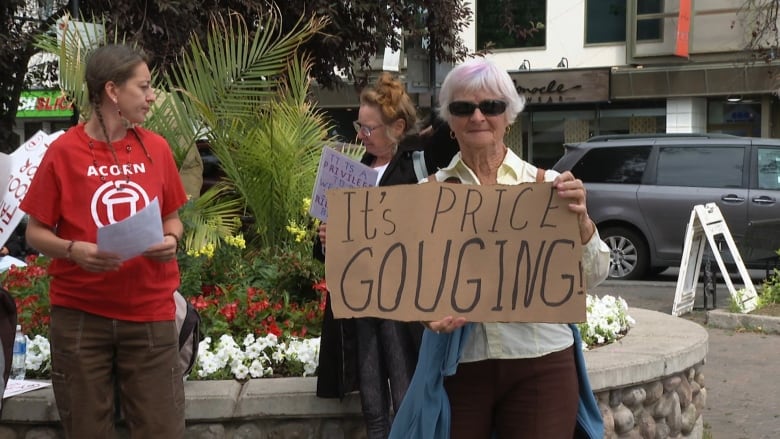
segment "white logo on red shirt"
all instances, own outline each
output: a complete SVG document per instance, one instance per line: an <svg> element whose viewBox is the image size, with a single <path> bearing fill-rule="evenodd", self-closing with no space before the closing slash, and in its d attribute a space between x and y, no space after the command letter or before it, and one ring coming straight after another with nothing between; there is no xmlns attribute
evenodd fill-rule
<svg viewBox="0 0 780 439"><path fill-rule="evenodd" d="M91 211L93 219L98 228L106 225L115 223L133 215L148 205L150 201L148 195L140 185L132 181L118 180L107 182L100 186L93 195L91 202Z"/></svg>

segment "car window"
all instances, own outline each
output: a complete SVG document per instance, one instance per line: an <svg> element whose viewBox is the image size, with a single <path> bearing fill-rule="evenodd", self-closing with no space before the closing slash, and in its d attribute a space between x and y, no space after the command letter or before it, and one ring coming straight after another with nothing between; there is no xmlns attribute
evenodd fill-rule
<svg viewBox="0 0 780 439"><path fill-rule="evenodd" d="M574 176L587 183L610 183L639 184L645 171L650 151L650 147L632 146L633 147L595 148L586 153L571 170Z"/></svg>
<svg viewBox="0 0 780 439"><path fill-rule="evenodd" d="M743 147L705 147L662 147L659 151L657 174L657 185L721 188L738 188L743 186L743 173L744 151Z"/></svg>
<svg viewBox="0 0 780 439"><path fill-rule="evenodd" d="M780 189L780 148L758 147L758 188L766 190L776 190Z"/></svg>

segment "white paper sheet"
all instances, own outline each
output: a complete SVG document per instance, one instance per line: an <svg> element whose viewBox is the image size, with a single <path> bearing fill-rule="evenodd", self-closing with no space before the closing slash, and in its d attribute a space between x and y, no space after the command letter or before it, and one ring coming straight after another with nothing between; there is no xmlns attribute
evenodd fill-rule
<svg viewBox="0 0 780 439"><path fill-rule="evenodd" d="M27 265L24 261L9 255L0 257L0 272L4 271L8 269L13 265L19 267L23 267Z"/></svg>
<svg viewBox="0 0 780 439"><path fill-rule="evenodd" d="M50 382L23 380L19 380L9 379L6 386L3 396L3 399L31 391L51 386Z"/></svg>
<svg viewBox="0 0 780 439"><path fill-rule="evenodd" d="M133 215L121 221L99 228L97 232L97 244L100 251L115 253L119 255L123 261L139 255L152 245L161 243L163 239L161 213L158 200L156 198L144 208Z"/></svg>

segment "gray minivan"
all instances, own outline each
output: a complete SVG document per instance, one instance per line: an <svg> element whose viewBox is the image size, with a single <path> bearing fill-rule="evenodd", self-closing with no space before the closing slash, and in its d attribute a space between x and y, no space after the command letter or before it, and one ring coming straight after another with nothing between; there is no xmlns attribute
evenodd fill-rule
<svg viewBox="0 0 780 439"><path fill-rule="evenodd" d="M687 225L694 205L713 202L718 205L743 260L750 267L765 267L776 260L775 250L780 249L780 140L740 137L718 134L654 134L638 135L597 136L579 144L567 144L565 154L552 168L558 171L570 170L586 184L588 211L611 250L610 277L614 279L638 279L680 264Z"/></svg>

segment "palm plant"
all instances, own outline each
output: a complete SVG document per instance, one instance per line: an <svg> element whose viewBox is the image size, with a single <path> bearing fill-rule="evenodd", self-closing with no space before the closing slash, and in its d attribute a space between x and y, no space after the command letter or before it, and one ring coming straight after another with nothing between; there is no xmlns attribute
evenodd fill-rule
<svg viewBox="0 0 780 439"><path fill-rule="evenodd" d="M278 16L270 14L262 27L266 32L251 37L241 18L232 17L228 20L214 20L204 48L199 40L193 40L189 52L173 70L171 81L181 85L182 95L198 112L208 129L206 134L227 178L225 183L238 194L246 209L254 218L259 242L265 246L281 245L292 239L286 230L289 220L300 220L302 199L311 195L320 150L329 128L324 118L307 100L311 62L297 54L297 48L324 25L323 19L300 20L287 34L282 35L276 22Z"/></svg>
<svg viewBox="0 0 780 439"><path fill-rule="evenodd" d="M168 91L159 99L145 125L168 139L179 165L198 139L206 137L220 162L226 178L187 206L181 213L187 231L183 242L187 248L199 248L209 243L219 246L220 238L235 233L240 224L234 219L242 214L254 216L259 242L264 245L282 245L290 239L285 227L290 220L301 219L301 201L311 193L320 149L330 128L324 117L307 100L311 63L297 51L301 45L325 26L326 22L323 18L302 19L286 33L282 33L279 12L271 9L259 28L263 31L251 34L241 16L215 17L203 42L193 35L187 51L169 76L154 78L156 89ZM83 42L64 39L60 45L52 36L41 39L39 46L60 56L61 85L82 115L87 110L83 71L85 52Z"/></svg>

